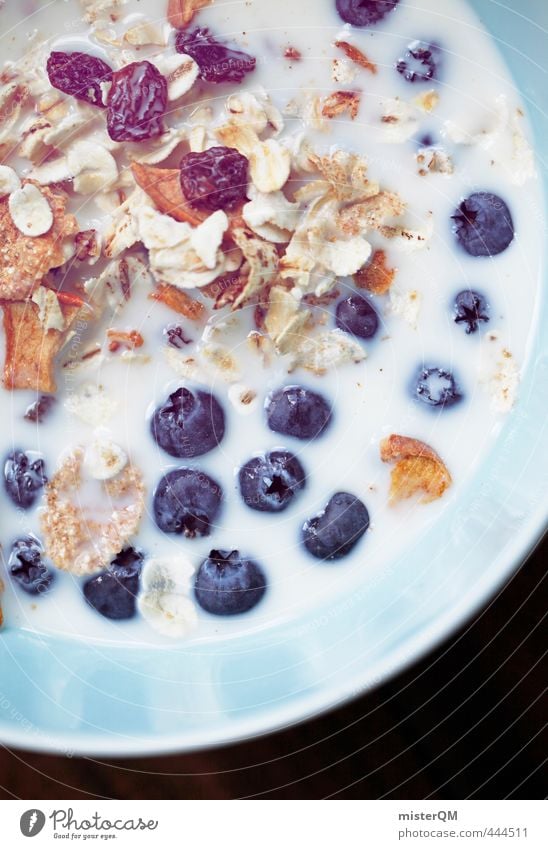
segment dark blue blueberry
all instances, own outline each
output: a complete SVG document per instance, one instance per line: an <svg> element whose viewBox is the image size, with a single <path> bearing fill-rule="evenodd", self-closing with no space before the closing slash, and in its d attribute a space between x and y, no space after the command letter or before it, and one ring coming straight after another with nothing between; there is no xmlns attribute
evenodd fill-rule
<svg viewBox="0 0 548 849"><path fill-rule="evenodd" d="M169 396L168 400L155 411L151 421L151 429L153 437L161 448L173 457L189 458L205 454L218 446L224 437L225 429L225 418L223 410L216 398L208 393L198 390L193 391L182 387Z"/></svg>
<svg viewBox="0 0 548 849"><path fill-rule="evenodd" d="M258 511L269 512L280 512L288 507L296 493L305 487L305 473L298 459L288 451L275 450L264 455L255 457L250 460L239 470L239 483L242 497L247 506Z"/></svg>
<svg viewBox="0 0 548 849"><path fill-rule="evenodd" d="M418 82L427 82L438 78L438 73L440 68L442 53L439 45L433 44L419 40L415 40L409 44L403 55L397 62L396 67L397 71L404 76L406 80L413 83Z"/></svg>
<svg viewBox="0 0 548 849"><path fill-rule="evenodd" d="M311 555L322 560L331 560L340 558L348 554L367 530L369 526L369 515L367 509L360 499L351 494L344 492L339 492L333 495L322 512L308 520L303 526L302 535L304 545Z"/></svg>
<svg viewBox="0 0 548 849"><path fill-rule="evenodd" d="M462 399L462 394L452 373L444 369L428 367L420 370L414 386L414 390L417 398L424 403L430 406L443 408L451 406L458 402Z"/></svg>
<svg viewBox="0 0 548 849"><path fill-rule="evenodd" d="M359 294L355 294L339 302L336 309L336 324L340 329L360 338L367 339L374 336L378 328L379 322L377 314L374 308L369 300Z"/></svg>
<svg viewBox="0 0 548 849"><path fill-rule="evenodd" d="M207 559L203 562L198 571L195 584L195 596L198 603L203 609L214 615L223 616L245 613L259 603L266 590L266 579L262 570L255 562L243 558L237 550L230 551L212 550Z"/></svg>
<svg viewBox="0 0 548 849"><path fill-rule="evenodd" d="M13 544L8 564L9 571L12 577L25 592L33 595L42 594L48 591L54 577L42 560L43 548L37 537L30 535L18 540Z"/></svg>
<svg viewBox="0 0 548 849"><path fill-rule="evenodd" d="M49 415L50 412L55 405L56 401L55 397L51 395L42 395L26 409L24 416L25 419L34 423L42 423L45 417Z"/></svg>
<svg viewBox="0 0 548 849"><path fill-rule="evenodd" d="M133 618L136 613L136 599L139 591L140 577L143 555L132 547L128 547L118 554L107 570L85 582L83 589L84 596L89 605L106 618L113 620L127 620Z"/></svg>
<svg viewBox="0 0 548 849"><path fill-rule="evenodd" d="M514 227L512 217L508 207L504 201L498 196L488 192L477 192L463 200L453 216L455 234L460 244L473 257L494 256L504 251L514 239Z"/></svg>
<svg viewBox="0 0 548 849"><path fill-rule="evenodd" d="M453 309L455 323L463 325L467 334L476 332L480 322L485 323L489 321L489 309L486 300L483 295L475 291L468 289L458 293L455 299Z"/></svg>
<svg viewBox="0 0 548 849"><path fill-rule="evenodd" d="M4 468L5 489L16 506L28 509L33 505L40 491L47 481L44 459L39 458L33 461L31 455L19 450L15 450L6 457Z"/></svg>
<svg viewBox="0 0 548 849"><path fill-rule="evenodd" d="M336 0L336 6L338 13L342 20L355 26L364 27L373 25L379 22L391 12L400 0Z"/></svg>
<svg viewBox="0 0 548 849"><path fill-rule="evenodd" d="M272 431L302 439L311 440L321 436L331 421L331 406L323 396L308 389L297 386L289 386L271 393L266 403L266 410L268 426Z"/></svg>
<svg viewBox="0 0 548 849"><path fill-rule="evenodd" d="M204 473L190 468L180 468L167 473L160 481L154 495L153 509L156 523L161 530L167 533L183 534L189 538L209 535L213 523L219 513L223 494L220 485Z"/></svg>

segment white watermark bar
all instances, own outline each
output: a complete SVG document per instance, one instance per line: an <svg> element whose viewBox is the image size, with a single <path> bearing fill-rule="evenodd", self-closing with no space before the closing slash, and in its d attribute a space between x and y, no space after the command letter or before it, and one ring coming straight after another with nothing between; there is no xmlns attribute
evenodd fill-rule
<svg viewBox="0 0 548 849"><path fill-rule="evenodd" d="M75 845L109 845L121 848L147 846L164 849L189 846L207 849L297 849L304 846L319 849L391 849L395 847L477 847L539 849L548 847L547 803L542 801L452 801L432 802L410 801L216 801L64 801L0 801L0 847L7 849Z"/></svg>

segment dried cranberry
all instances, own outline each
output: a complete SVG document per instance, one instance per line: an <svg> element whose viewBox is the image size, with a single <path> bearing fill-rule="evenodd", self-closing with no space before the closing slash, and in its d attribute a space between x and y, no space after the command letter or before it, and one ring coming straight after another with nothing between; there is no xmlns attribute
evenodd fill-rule
<svg viewBox="0 0 548 849"><path fill-rule="evenodd" d="M180 164L181 174L181 186L186 199L194 206L211 211L234 208L238 203L247 200L246 194L248 179L248 160L235 149L220 146L210 148L203 152L197 153L193 152L184 156Z"/></svg>
<svg viewBox="0 0 548 849"><path fill-rule="evenodd" d="M186 345L190 344L192 340L186 338L182 327L177 325L170 325L164 329L164 333L167 339L168 344L178 349L182 349Z"/></svg>
<svg viewBox="0 0 548 849"><path fill-rule="evenodd" d="M217 83L227 82L240 83L246 74L254 71L256 64L256 59L245 52L237 50L220 41L216 40L209 32L209 28L197 28L194 32L178 31L176 38L176 51L191 56L200 67L200 78L208 82Z"/></svg>
<svg viewBox="0 0 548 849"><path fill-rule="evenodd" d="M97 57L81 52L66 53L62 52L51 52L47 62L47 72L51 85L61 91L96 106L104 107L103 94L100 84L111 80L113 73L109 65Z"/></svg>
<svg viewBox="0 0 548 849"><path fill-rule="evenodd" d="M393 10L400 0L336 0L336 7L340 17L346 22L356 26L364 27L375 24L381 20Z"/></svg>
<svg viewBox="0 0 548 849"><path fill-rule="evenodd" d="M167 102L167 81L154 65L147 61L132 63L113 73L112 84L107 100L108 111L107 116L107 126L110 137L116 141L125 141L140 142L161 135L164 129L162 120Z"/></svg>

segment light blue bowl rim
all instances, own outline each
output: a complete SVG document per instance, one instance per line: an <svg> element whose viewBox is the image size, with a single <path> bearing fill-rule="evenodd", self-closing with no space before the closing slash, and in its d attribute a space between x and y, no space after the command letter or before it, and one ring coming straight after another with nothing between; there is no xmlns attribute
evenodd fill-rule
<svg viewBox="0 0 548 849"><path fill-rule="evenodd" d="M106 661L99 671L109 681L110 694L93 685L91 712L95 711L103 730L98 730L89 716L80 717L78 728L70 728L79 712L88 711L85 672L71 689L71 670L85 669L85 647L80 643L7 630L0 637L0 742L7 746L38 751L111 756L124 756L189 751L247 739L303 721L368 691L421 657L461 626L508 582L545 530L548 460L545 400L548 396L548 341L541 331L547 327L547 302L543 295L519 404L506 422L494 448L475 477L437 525L404 556L413 563L434 565L460 553L447 545L447 526L459 528L459 504L472 504L477 526L462 526L463 546L475 540L468 554L477 565L478 580L453 596L448 591L448 604L433 620L421 617L421 603L415 616L399 619L397 599L393 613L398 624L391 644L376 661L364 648L360 598L327 603L309 619L284 628L283 639L266 633L249 642L231 643L229 657L241 659L234 672L244 676L230 683L224 709L199 710L176 700L185 681L198 688L212 685L199 674L208 664L217 663L223 676L223 653L218 647L199 646L186 652L183 648L169 652L171 666L182 671L180 679L162 678L157 700L149 697L147 705L131 699L143 695L139 682L144 667L160 668L168 650L146 650L138 668L131 650L116 649L111 664ZM472 5L496 39L525 101L536 139L538 163L548 189L548 93L546 59L548 6L531 1L519 3L520 11L493 0L472 0ZM245 706L249 685L254 687L256 707L250 712ZM173 727L174 716L190 719L180 727ZM150 720L165 716L165 731Z"/></svg>

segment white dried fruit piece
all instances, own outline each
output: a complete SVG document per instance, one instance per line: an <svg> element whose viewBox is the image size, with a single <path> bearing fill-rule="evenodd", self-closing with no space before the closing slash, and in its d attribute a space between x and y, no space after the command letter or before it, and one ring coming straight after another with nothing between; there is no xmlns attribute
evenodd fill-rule
<svg viewBox="0 0 548 849"><path fill-rule="evenodd" d="M511 165L509 171L510 180L514 184L520 186L524 185L528 180L534 177L536 173L535 160L535 156L532 148L525 136L521 125L521 121L523 114L521 110L517 110L510 120L510 126L512 137L512 146Z"/></svg>
<svg viewBox="0 0 548 849"><path fill-rule="evenodd" d="M200 70L198 65L193 58L185 54L176 54L172 55L161 55L153 58L152 62L167 80L168 88L168 100L173 102L177 100L187 93L192 87L198 78Z"/></svg>
<svg viewBox="0 0 548 849"><path fill-rule="evenodd" d="M120 403L114 398L107 394L105 390L101 385L89 383L84 385L77 391L70 393L66 399L64 405L68 412L74 415L86 424L97 427L107 424L117 411Z"/></svg>
<svg viewBox="0 0 548 849"><path fill-rule="evenodd" d="M126 466L128 462L128 457L123 448L109 439L104 438L95 440L91 445L87 447L84 457L84 468L92 478L101 481L110 479L118 475Z"/></svg>
<svg viewBox="0 0 548 849"><path fill-rule="evenodd" d="M454 167L452 158L447 152L439 148L426 147L421 149L414 155L418 166L418 175L425 176L430 173L437 173L449 176L454 173Z"/></svg>
<svg viewBox="0 0 548 849"><path fill-rule="evenodd" d="M241 383L236 383L229 388L228 393L229 400L237 412L243 415L248 415L256 411L259 404L257 392Z"/></svg>
<svg viewBox="0 0 548 849"><path fill-rule="evenodd" d="M425 248L432 237L434 230L433 214L428 212L424 226L419 229L415 229L402 225L383 225L378 228L380 233L387 238L391 240L390 246L391 250L396 250L404 252L410 252Z"/></svg>
<svg viewBox="0 0 548 849"><path fill-rule="evenodd" d="M221 247L225 233L229 225L229 221L226 213L222 210L218 210L206 218L198 227L192 229L190 237L190 244L207 269L214 269L218 263L218 253Z"/></svg>
<svg viewBox="0 0 548 849"><path fill-rule="evenodd" d="M251 179L258 190L266 193L280 190L288 180L291 167L291 156L289 151L274 139L268 139L253 148L249 156Z"/></svg>
<svg viewBox="0 0 548 849"><path fill-rule="evenodd" d="M403 143L413 136L417 129L418 125L418 120L415 108L411 105L398 97L383 100L382 105L382 114L380 119L381 125L381 134L382 140L386 143Z"/></svg>
<svg viewBox="0 0 548 849"><path fill-rule="evenodd" d="M201 374L200 366L195 356L186 355L181 351L171 346L163 346L162 353L168 365L175 373L181 377L194 380L199 378Z"/></svg>
<svg viewBox="0 0 548 849"><path fill-rule="evenodd" d="M55 292L51 289L41 285L32 293L31 300L38 305L39 311L38 316L41 324L45 332L51 329L62 331L66 328L66 321L57 296Z"/></svg>
<svg viewBox="0 0 548 849"><path fill-rule="evenodd" d="M27 184L13 192L9 198L9 210L12 221L19 231L24 235L34 237L46 234L52 227L54 219L50 204L39 188L31 183Z"/></svg>
<svg viewBox="0 0 548 849"><path fill-rule="evenodd" d="M137 531L144 511L145 501L145 490L141 473L135 466L127 464L121 473L105 481L93 483L83 480L84 450L77 447L61 464L45 488L45 506L40 517L46 554L58 568L79 576L93 574L106 567L123 548Z"/></svg>
<svg viewBox="0 0 548 849"><path fill-rule="evenodd" d="M485 338L484 349L486 356L486 362L482 369L481 381L489 393L492 411L506 413L512 409L516 402L520 380L520 370L513 355L501 341L499 330L492 330Z"/></svg>
<svg viewBox="0 0 548 849"><path fill-rule="evenodd" d="M341 84L348 84L352 82L356 75L356 68L348 59L342 58L336 58L332 60L331 67L331 75L334 82Z"/></svg>
<svg viewBox="0 0 548 849"><path fill-rule="evenodd" d="M300 203L288 201L282 191L267 193L260 192L252 185L249 192L250 201L243 207L242 216L247 225L258 235L265 240L276 243L288 243L298 223L300 211Z"/></svg>
<svg viewBox="0 0 548 849"><path fill-rule="evenodd" d="M21 182L17 174L13 168L5 165L0 165L0 198L10 195L21 187Z"/></svg>
<svg viewBox="0 0 548 849"><path fill-rule="evenodd" d="M427 91L423 92L413 99L412 103L420 110L428 114L432 113L437 107L440 100L440 96L438 90L432 89Z"/></svg>
<svg viewBox="0 0 548 849"><path fill-rule="evenodd" d="M280 112L273 104L268 94L262 89L254 93L242 91L228 97L226 104L226 110L230 124L231 123L251 128L259 136L270 127L276 136L284 129L284 120Z"/></svg>
<svg viewBox="0 0 548 849"><path fill-rule="evenodd" d="M19 140L16 130L16 125L19 120L23 107L29 99L30 93L28 87L18 82L11 81L0 87L0 152L3 156L9 154L16 145Z"/></svg>
<svg viewBox="0 0 548 849"><path fill-rule="evenodd" d="M350 362L358 363L366 359L366 353L362 346L343 331L338 329L307 337L302 340L299 348L295 353L292 364L292 370L299 367L309 370L320 377L332 369Z"/></svg>
<svg viewBox="0 0 548 849"><path fill-rule="evenodd" d="M176 638L185 636L196 627L198 620L196 607L189 597L191 590L191 580L194 574L194 568L187 558L181 556L170 558L154 558L147 561L142 572L141 585L142 589L138 599L138 608L142 616L154 630L166 636Z"/></svg>
<svg viewBox="0 0 548 849"><path fill-rule="evenodd" d="M126 31L124 35L124 41L134 46L153 45L162 46L166 46L166 40L162 28L156 24L150 21L142 21Z"/></svg>
<svg viewBox="0 0 548 849"><path fill-rule="evenodd" d="M387 309L388 313L402 318L414 329L416 329L421 305L422 297L420 293L414 289L406 290L396 285L391 287L389 295L389 301Z"/></svg>
<svg viewBox="0 0 548 849"><path fill-rule="evenodd" d="M78 141L68 149L67 154L68 166L73 176L73 188L75 192L86 195L91 195L98 191L106 189L115 182L118 176L118 169L116 161L110 152L99 145L88 141Z"/></svg>
<svg viewBox="0 0 548 849"><path fill-rule="evenodd" d="M65 182L72 179L73 174L68 164L67 156L63 156L47 162L32 169L30 177L41 185L46 186Z"/></svg>
<svg viewBox="0 0 548 849"><path fill-rule="evenodd" d="M401 216L405 210L405 205L400 196L395 193L381 191L365 200L343 208L338 217L338 225L343 232L349 235L355 235L372 230L378 230L386 223L387 219Z"/></svg>
<svg viewBox="0 0 548 849"><path fill-rule="evenodd" d="M232 383L241 380L241 373L237 361L227 346L219 344L210 343L201 348L200 354L204 362L205 368L216 378L218 377L227 382Z"/></svg>
<svg viewBox="0 0 548 849"><path fill-rule="evenodd" d="M283 287L276 286L271 289L269 297L269 307L264 321L265 327L279 354L285 354L291 351L298 350L303 341L304 335L304 329L311 315L309 310L301 309L299 301L292 293Z"/></svg>
<svg viewBox="0 0 548 849"><path fill-rule="evenodd" d="M494 108L495 116L495 120L490 128L483 128L478 131L474 132L458 125L452 121L446 121L444 125L444 132L453 143L480 147L486 150L490 149L496 142L500 140L508 126L509 122L509 109L507 100L505 95L500 95L495 100Z"/></svg>
<svg viewBox="0 0 548 849"><path fill-rule="evenodd" d="M83 15L86 22L94 24L100 21L117 21L122 11L122 7L127 3L127 0L80 0L83 10Z"/></svg>
<svg viewBox="0 0 548 849"><path fill-rule="evenodd" d="M101 314L108 305L113 317L124 307L129 300L134 289L148 290L152 288L153 279L150 273L146 256L143 252L125 256L109 263L98 278L91 278L84 283L84 287L89 303L97 314Z"/></svg>
<svg viewBox="0 0 548 849"><path fill-rule="evenodd" d="M353 275L364 265L371 255L372 249L370 243L359 235L348 239L340 239L331 241L321 242L317 245L316 257L318 262L326 269L331 272L337 277L344 277Z"/></svg>

